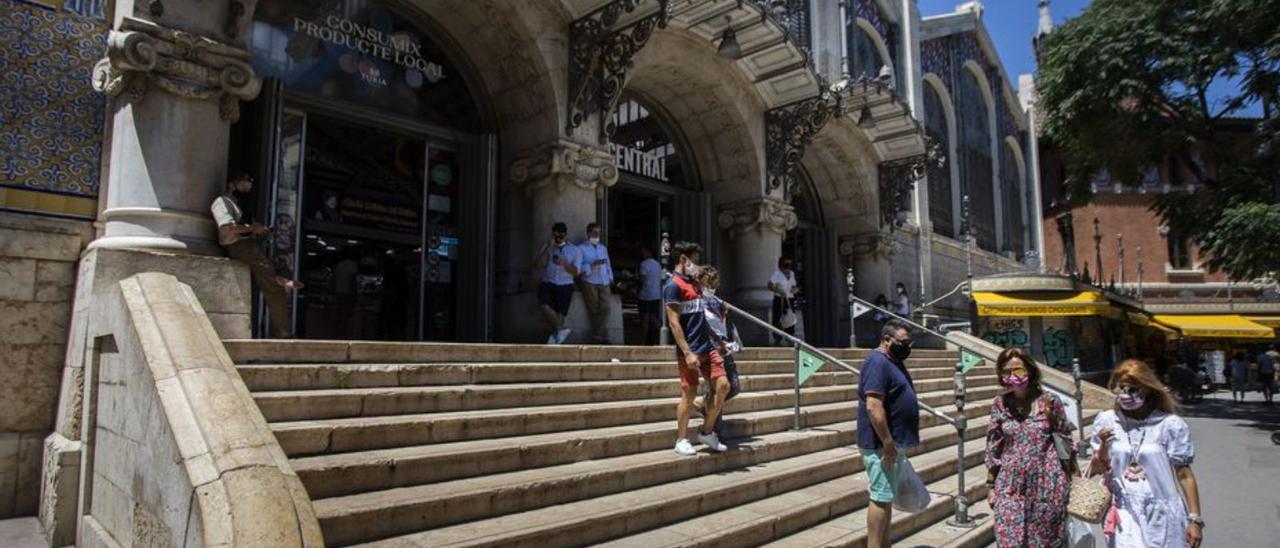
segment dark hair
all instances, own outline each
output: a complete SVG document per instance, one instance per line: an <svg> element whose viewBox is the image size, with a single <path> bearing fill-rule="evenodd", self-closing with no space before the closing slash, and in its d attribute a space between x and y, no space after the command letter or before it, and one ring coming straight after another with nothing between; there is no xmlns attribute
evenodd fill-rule
<svg viewBox="0 0 1280 548"><path fill-rule="evenodd" d="M241 181L247 181L252 183L253 179L249 173L243 171L239 171L233 173L227 180L226 186L229 188Z"/></svg>
<svg viewBox="0 0 1280 548"><path fill-rule="evenodd" d="M586 225L586 231L588 232L592 230L594 228L598 228L599 224L596 222L591 222Z"/></svg>
<svg viewBox="0 0 1280 548"><path fill-rule="evenodd" d="M888 304L888 300L886 296L882 293L878 294L874 302L877 306L886 305Z"/></svg>
<svg viewBox="0 0 1280 548"><path fill-rule="evenodd" d="M642 255L647 256L651 258L656 257L656 254L651 246L641 246L640 249Z"/></svg>
<svg viewBox="0 0 1280 548"><path fill-rule="evenodd" d="M680 256L689 257L695 254L701 256L702 248L698 243L686 241L678 241L671 247L671 253L673 264L678 264Z"/></svg>
<svg viewBox="0 0 1280 548"><path fill-rule="evenodd" d="M1024 366L1028 371L1030 379L1030 386L1036 390L1041 390L1041 379L1042 375L1038 365L1021 347L1011 347L1004 350L1000 353L996 361L996 373L998 382L1001 386L1008 387L1003 378L1007 375L1005 368L1010 360L1016 358L1021 360Z"/></svg>
<svg viewBox="0 0 1280 548"><path fill-rule="evenodd" d="M880 337L882 341L887 338L895 338L898 331L904 330L911 334L910 326L898 320L890 320L884 324L881 330Z"/></svg>
<svg viewBox="0 0 1280 548"><path fill-rule="evenodd" d="M711 281L715 281L718 282L720 277L719 271L713 266L701 266L697 278L698 282L704 286L709 286Z"/></svg>
<svg viewBox="0 0 1280 548"><path fill-rule="evenodd" d="M567 225L562 222L557 222L553 224L551 229L553 233L559 232L560 233L567 233Z"/></svg>
<svg viewBox="0 0 1280 548"><path fill-rule="evenodd" d="M793 264L795 263L792 257L785 255L779 257L777 264L778 268L782 268L783 264L789 262Z"/></svg>

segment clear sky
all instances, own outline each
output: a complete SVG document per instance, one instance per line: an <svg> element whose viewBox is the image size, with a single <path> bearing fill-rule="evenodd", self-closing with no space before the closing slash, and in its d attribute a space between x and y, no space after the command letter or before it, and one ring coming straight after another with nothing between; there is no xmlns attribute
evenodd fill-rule
<svg viewBox="0 0 1280 548"><path fill-rule="evenodd" d="M1035 61L1031 42L1038 24L1038 0L984 0L983 20L1002 61L1011 84L1016 87L1019 75L1035 73ZM1052 0L1050 6L1055 25L1059 25L1066 20L1080 14L1089 4L1091 0ZM957 5L962 4L965 0L918 0L921 15L925 17L954 12ZM1255 104L1235 115L1261 116L1261 105ZM1223 84L1217 88L1229 88L1230 84Z"/></svg>

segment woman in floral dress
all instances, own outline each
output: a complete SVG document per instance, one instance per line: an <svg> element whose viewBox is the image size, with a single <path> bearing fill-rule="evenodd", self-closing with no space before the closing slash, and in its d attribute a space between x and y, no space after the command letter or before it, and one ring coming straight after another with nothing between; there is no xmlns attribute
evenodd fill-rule
<svg viewBox="0 0 1280 548"><path fill-rule="evenodd" d="M1061 400L1043 390L1040 383L1041 374L1035 362L1019 348L1010 348L1001 353L996 364L999 383L1010 390L994 399L987 435L986 464L988 471L987 485L995 523L996 545L1002 547L1057 547L1065 545L1067 509L1070 483L1068 472L1074 473L1074 454L1065 472L1052 439L1054 431L1069 438L1073 427L1068 420Z"/></svg>

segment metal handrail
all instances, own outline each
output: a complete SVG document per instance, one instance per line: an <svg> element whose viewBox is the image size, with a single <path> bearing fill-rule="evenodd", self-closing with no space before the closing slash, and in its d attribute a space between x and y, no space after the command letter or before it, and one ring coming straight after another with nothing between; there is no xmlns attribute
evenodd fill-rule
<svg viewBox="0 0 1280 548"><path fill-rule="evenodd" d="M947 344L951 344L974 353L975 355L982 356L983 350L976 347L957 340L950 339L944 334L925 326L910 319L899 315L886 309L879 307L865 300L855 296L848 296L853 301L859 303L873 310L880 312L901 322L909 325L925 333L932 335L941 339Z"/></svg>
<svg viewBox="0 0 1280 548"><path fill-rule="evenodd" d="M740 315L757 325L789 341L797 348L803 348L807 351L850 372L860 373L857 368L830 354L778 328L748 312L724 300L720 299L727 309ZM922 402L918 402L919 407L953 426L956 424L956 419ZM799 381L797 368L797 381L796 386L797 396L796 403L797 427L799 420Z"/></svg>
<svg viewBox="0 0 1280 548"><path fill-rule="evenodd" d="M922 304L919 308L922 310L933 306L942 301L947 299L968 285L968 281L963 281L958 284L949 292L927 303Z"/></svg>

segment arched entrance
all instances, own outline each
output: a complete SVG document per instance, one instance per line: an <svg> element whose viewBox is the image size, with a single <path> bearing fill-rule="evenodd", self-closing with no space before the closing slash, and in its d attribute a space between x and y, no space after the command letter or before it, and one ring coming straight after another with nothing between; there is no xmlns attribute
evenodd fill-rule
<svg viewBox="0 0 1280 548"><path fill-rule="evenodd" d="M786 232L782 246L782 255L793 258L797 282L801 290L800 305L803 321L803 336L808 343L822 345L838 345L840 290L836 282L840 279L835 231L826 228L820 196L806 168L799 167L796 174L797 184L789 191L790 201L798 220L796 227Z"/></svg>
<svg viewBox="0 0 1280 548"><path fill-rule="evenodd" d="M604 192L599 210L615 273L618 279L630 282L638 279L638 270L643 257L642 250L648 248L661 260L664 248L679 240L697 241L707 245L710 219L704 212L709 210L706 194L699 191L701 185L697 169L681 136L660 105L635 92L628 92L622 97L613 116L617 129L608 146L619 172L619 181ZM641 343L644 335L639 331L638 302L634 292L623 292L623 311L624 339L627 343ZM711 260L709 251L703 261Z"/></svg>
<svg viewBox="0 0 1280 548"><path fill-rule="evenodd" d="M295 294L291 321L298 338L389 340L479 340L485 338L490 319L488 305L491 290L494 181L491 167L495 146L491 115L474 73L446 35L423 14L401 5L365 0L319 4L297 0L258 5L248 39L255 70L267 80L263 95L246 109L251 113L236 131L245 137L240 163L259 175L258 216L275 228L270 247L273 258L307 285Z"/></svg>

